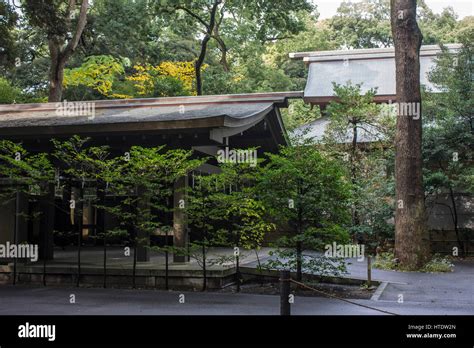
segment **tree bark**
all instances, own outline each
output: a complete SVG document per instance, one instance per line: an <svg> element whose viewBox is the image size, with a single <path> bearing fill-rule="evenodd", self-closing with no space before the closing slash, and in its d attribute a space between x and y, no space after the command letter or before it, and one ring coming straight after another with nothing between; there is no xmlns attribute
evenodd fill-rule
<svg viewBox="0 0 474 348"><path fill-rule="evenodd" d="M351 152L350 159L351 181L353 186L355 186L357 182L356 161L356 156L358 137L358 128L357 124L359 123L354 119L351 121L352 125L352 137ZM359 218L358 207L357 202L354 201L354 204L352 214L352 225L357 227L360 223Z"/></svg>
<svg viewBox="0 0 474 348"><path fill-rule="evenodd" d="M296 256L296 281L302 281L302 263L303 259L302 252L302 247L303 249L301 238L303 231L303 210L302 201L303 193L302 182L299 178L297 183L298 199L298 205L297 207L298 211L297 222L297 226Z"/></svg>
<svg viewBox="0 0 474 348"><path fill-rule="evenodd" d="M218 6L221 4L222 0L214 0L214 2L211 10L209 24L203 23L201 19L201 22L206 26L206 34L203 39L201 43L201 50L198 58L195 63L196 88L197 95L202 95L202 80L201 69L205 59L207 50L207 45L213 33L216 22L216 17Z"/></svg>
<svg viewBox="0 0 474 348"><path fill-rule="evenodd" d="M221 52L221 56L220 63L222 65L223 69L226 73L230 71L230 67L227 60L227 55L228 49L224 41L221 37L219 31L220 26L224 18L224 10L225 6L222 6L220 12L219 20L215 26L214 31L213 37L216 41Z"/></svg>
<svg viewBox="0 0 474 348"><path fill-rule="evenodd" d="M82 239L83 227L84 205L84 189L79 182L78 199L76 200L77 222L78 237L77 242L78 243L77 248L77 273L76 286L78 287L80 286L81 272L81 259Z"/></svg>
<svg viewBox="0 0 474 348"><path fill-rule="evenodd" d="M203 39L201 45L201 51L199 56L195 63L196 88L197 95L202 95L202 77L201 70L206 54L207 48L207 44L210 40L210 36L206 35Z"/></svg>
<svg viewBox="0 0 474 348"><path fill-rule="evenodd" d="M62 84L64 75L65 61L62 57L60 48L61 44L55 40L50 40L49 44L49 48L51 60L49 79L49 91L48 102L60 102L62 97L62 92L63 88Z"/></svg>
<svg viewBox="0 0 474 348"><path fill-rule="evenodd" d="M80 40L83 31L87 22L87 18L88 0L82 0L80 11L75 30L70 29L74 34L66 45L66 37L50 36L48 38L48 43L51 61L49 79L50 84L48 102L60 102L62 97L62 87L65 65L74 52ZM74 12L75 0L70 0L68 9L67 18L68 25L70 25L70 15Z"/></svg>
<svg viewBox="0 0 474 348"><path fill-rule="evenodd" d="M451 185L449 187L449 195L451 200L452 208L452 217L456 236L458 245L461 250L463 256L467 256L465 251L464 244L461 238L459 231L458 214L455 197L454 191Z"/></svg>
<svg viewBox="0 0 474 348"><path fill-rule="evenodd" d="M417 119L402 112L404 108L400 107L397 122L395 145L396 150L395 167L396 195L395 230L395 254L402 269L413 270L417 269L423 265L429 256L430 249L426 223L423 186L421 145L422 137L421 108L419 52L422 40L422 36L416 21L416 0L391 0L391 26L395 49L396 77L396 87L397 101L400 106L415 103L420 106L420 113Z"/></svg>

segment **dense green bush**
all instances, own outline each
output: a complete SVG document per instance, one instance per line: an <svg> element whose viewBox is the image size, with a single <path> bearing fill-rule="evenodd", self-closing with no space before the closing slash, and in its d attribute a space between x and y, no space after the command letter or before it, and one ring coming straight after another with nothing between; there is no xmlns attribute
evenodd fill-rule
<svg viewBox="0 0 474 348"><path fill-rule="evenodd" d="M21 102L21 94L22 94L20 89L14 86L7 80L1 77L0 78L0 104L10 104L16 102Z"/></svg>
<svg viewBox="0 0 474 348"><path fill-rule="evenodd" d="M423 266L420 270L422 272L452 272L454 267L448 256L443 256L439 254L434 254L431 260ZM400 270L397 261L392 252L385 252L377 255L373 264L374 268L386 270Z"/></svg>

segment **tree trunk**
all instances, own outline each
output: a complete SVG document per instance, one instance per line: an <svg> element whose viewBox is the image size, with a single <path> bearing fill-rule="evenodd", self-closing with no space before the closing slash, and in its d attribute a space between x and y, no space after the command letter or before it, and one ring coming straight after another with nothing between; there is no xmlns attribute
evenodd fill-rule
<svg viewBox="0 0 474 348"><path fill-rule="evenodd" d="M241 280L240 263L240 250L239 253L236 257L236 277L237 281L236 286L237 284L236 291L239 292L241 291Z"/></svg>
<svg viewBox="0 0 474 348"><path fill-rule="evenodd" d="M103 287L106 288L107 284L107 237L105 227L105 211L103 206L105 206L106 192L106 186L103 182L99 182L98 187L97 185L98 203L99 207L96 207L97 216L96 217L96 235L103 234Z"/></svg>
<svg viewBox="0 0 474 348"><path fill-rule="evenodd" d="M298 240L296 243L296 277L297 281L302 281L302 242Z"/></svg>
<svg viewBox="0 0 474 348"><path fill-rule="evenodd" d="M463 256L467 256L465 251L463 242L459 233L458 213L456 204L454 191L451 185L449 187L450 194L449 192L453 211L452 215L455 232L459 248L460 248Z"/></svg>
<svg viewBox="0 0 474 348"><path fill-rule="evenodd" d="M203 240L202 249L203 267L202 266L203 272L203 286L202 291L206 291L207 289L207 276L206 259L207 255L206 254L206 249L205 240Z"/></svg>
<svg viewBox="0 0 474 348"><path fill-rule="evenodd" d="M75 6L75 1L69 1L69 5L67 13L67 18L66 25L74 35L72 37L66 45L66 37L49 36L49 43L48 41L51 62L50 69L50 75L49 80L50 81L48 102L60 102L62 97L62 87L65 65L74 52L79 42L87 21L88 0L82 0L78 19L75 28L71 28L70 14L72 14ZM45 23L45 25L51 25L51 23Z"/></svg>
<svg viewBox="0 0 474 348"><path fill-rule="evenodd" d="M134 244L133 258L132 275L132 288L135 289L136 287L136 277L137 259L137 246L138 242L137 240L137 236L135 235L133 244Z"/></svg>
<svg viewBox="0 0 474 348"><path fill-rule="evenodd" d="M51 63L49 79L49 91L48 102L60 102L62 98L62 94L63 86L62 86L64 74L65 62L62 58L60 50L60 44L51 40L50 39L49 48L50 46Z"/></svg>
<svg viewBox="0 0 474 348"><path fill-rule="evenodd" d="M17 246L18 244L19 227L20 221L20 189L18 187L16 194L15 205L15 209L14 230L14 235L13 240L15 245ZM17 258L16 256L13 260L14 264L13 271L13 285L16 285L17 271Z"/></svg>
<svg viewBox="0 0 474 348"><path fill-rule="evenodd" d="M216 22L216 15L218 7L222 0L214 0L213 6L211 10L210 16L210 20L208 25L206 25L206 34L203 39L201 43L201 49L200 54L198 58L195 63L196 88L197 95L202 95L202 80L201 69L205 59L207 50L207 45L213 33Z"/></svg>
<svg viewBox="0 0 474 348"><path fill-rule="evenodd" d="M296 253L296 277L297 281L302 281L302 246L301 237L303 230L302 226L303 222L303 209L301 200L303 195L302 180L298 179L297 184L298 199L298 203L297 210L298 208L297 225L297 230Z"/></svg>
<svg viewBox="0 0 474 348"><path fill-rule="evenodd" d="M219 62L222 66L224 71L226 72L230 72L230 67L227 59L227 55L228 49L223 39L221 38L217 28L216 26L216 30L214 32L213 38L215 39L221 52L221 57Z"/></svg>
<svg viewBox="0 0 474 348"><path fill-rule="evenodd" d="M429 256L429 240L427 234L422 175L422 163L421 146L422 134L421 111L420 76L419 51L423 37L416 22L416 0L391 0L391 24L395 50L396 76L396 87L397 101L400 106L411 105L420 105L420 117L415 118L402 112L405 107L399 107L399 114L397 118L397 124L395 146L396 150L395 167L396 195L395 230L395 254L398 259L402 269L413 270L417 269L423 265Z"/></svg>
<svg viewBox="0 0 474 348"><path fill-rule="evenodd" d="M84 207L83 202L83 196L84 190L82 186L80 186L79 191L78 189L79 195L78 199L79 203L78 204L76 200L76 207L78 207L77 221L78 237L77 244L78 242L77 251L77 275L76 286L78 287L80 286L81 270L81 252L82 244L83 222L83 211Z"/></svg>
<svg viewBox="0 0 474 348"><path fill-rule="evenodd" d="M352 185L355 187L357 180L357 175L355 161L356 163L356 153L357 149L358 133L357 123L355 120L352 127L353 133L351 148L350 164L351 178ZM354 203L352 214L352 225L357 226L360 224L358 211L357 202Z"/></svg>
<svg viewBox="0 0 474 348"><path fill-rule="evenodd" d="M168 243L168 231L169 230L165 229L165 271L165 289L168 290L169 290L169 262Z"/></svg>
<svg viewBox="0 0 474 348"><path fill-rule="evenodd" d="M195 65L196 87L197 95L202 95L202 79L201 70L206 54L207 48L207 44L210 40L210 36L206 35L202 41L201 46L201 51L199 57L196 61Z"/></svg>

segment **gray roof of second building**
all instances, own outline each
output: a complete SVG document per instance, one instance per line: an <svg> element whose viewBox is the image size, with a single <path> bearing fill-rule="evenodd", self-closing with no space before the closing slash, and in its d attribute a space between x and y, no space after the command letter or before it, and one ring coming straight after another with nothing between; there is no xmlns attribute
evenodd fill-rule
<svg viewBox="0 0 474 348"><path fill-rule="evenodd" d="M329 99L334 98L333 83L344 85L350 82L354 84L362 84L362 93L372 88L377 88L376 96L387 96L379 100L386 101L393 99L396 95L395 60L394 48L385 48L383 49L365 49L330 51L291 53L290 58L303 59L308 65L308 77L304 95L305 101L326 103ZM440 47L436 45L421 46L420 53L420 83L436 92L439 90L428 79L428 73L435 64L434 59L441 51ZM462 47L458 44L450 44L446 46L450 52L455 53Z"/></svg>

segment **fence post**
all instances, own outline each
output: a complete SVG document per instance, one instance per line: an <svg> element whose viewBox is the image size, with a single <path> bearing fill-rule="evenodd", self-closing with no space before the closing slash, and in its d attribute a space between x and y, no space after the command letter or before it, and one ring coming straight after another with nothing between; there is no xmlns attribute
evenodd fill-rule
<svg viewBox="0 0 474 348"><path fill-rule="evenodd" d="M371 283L371 255L367 256L367 287L370 288L371 288L372 284Z"/></svg>
<svg viewBox="0 0 474 348"><path fill-rule="evenodd" d="M291 315L290 314L290 305L289 301L290 289L290 271L286 270L281 270L280 273L280 280L279 278L280 284L280 315L287 316Z"/></svg>

